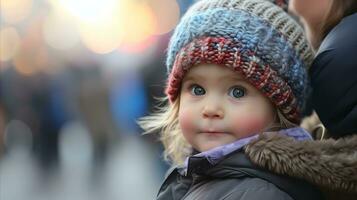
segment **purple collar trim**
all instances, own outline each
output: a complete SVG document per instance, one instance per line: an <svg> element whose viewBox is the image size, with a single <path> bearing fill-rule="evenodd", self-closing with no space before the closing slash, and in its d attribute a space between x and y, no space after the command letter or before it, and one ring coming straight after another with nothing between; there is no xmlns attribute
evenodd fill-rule
<svg viewBox="0 0 357 200"><path fill-rule="evenodd" d="M188 171L187 170L189 159L191 157L205 157L208 161L210 164L214 165L218 163L219 161L223 159L223 157L239 149L240 149L251 141L259 136L259 134L255 134L255 135L235 141L235 142L220 146L204 152L202 152L186 158L185 163L183 167L184 171ZM278 131L278 134L282 134L293 138L300 141L305 140L312 140L312 138L310 134L304 129L300 127L294 127L296 128L285 129Z"/></svg>

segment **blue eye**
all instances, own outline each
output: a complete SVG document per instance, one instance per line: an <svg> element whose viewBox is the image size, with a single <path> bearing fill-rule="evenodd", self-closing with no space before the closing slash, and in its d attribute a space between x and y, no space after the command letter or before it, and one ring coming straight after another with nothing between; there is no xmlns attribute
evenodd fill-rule
<svg viewBox="0 0 357 200"><path fill-rule="evenodd" d="M202 87L198 85L193 85L191 88L191 92L193 95L200 96L205 94L206 93L203 87Z"/></svg>
<svg viewBox="0 0 357 200"><path fill-rule="evenodd" d="M235 86L236 87L232 87L229 92L229 94L231 97L238 98L243 98L241 97L245 96L245 92L246 92L244 88Z"/></svg>

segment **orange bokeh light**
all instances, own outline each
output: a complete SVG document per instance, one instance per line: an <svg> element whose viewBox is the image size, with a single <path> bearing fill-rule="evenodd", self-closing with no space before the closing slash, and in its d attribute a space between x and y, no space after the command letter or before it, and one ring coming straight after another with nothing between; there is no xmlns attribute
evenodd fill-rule
<svg viewBox="0 0 357 200"><path fill-rule="evenodd" d="M0 30L0 61L8 61L10 60L15 56L19 49L20 37L16 29L12 27L7 27Z"/></svg>
<svg viewBox="0 0 357 200"><path fill-rule="evenodd" d="M1 4L0 8L1 12L1 15L7 23L14 24L19 22L26 18L31 12L32 10L32 4L33 4L32 0L1 0Z"/></svg>

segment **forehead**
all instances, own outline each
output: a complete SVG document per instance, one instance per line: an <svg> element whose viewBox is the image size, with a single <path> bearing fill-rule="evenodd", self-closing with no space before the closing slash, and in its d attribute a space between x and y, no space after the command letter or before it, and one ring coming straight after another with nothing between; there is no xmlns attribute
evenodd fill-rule
<svg viewBox="0 0 357 200"><path fill-rule="evenodd" d="M214 64L201 64L191 68L186 74L184 78L184 82L185 80L196 79L202 79L207 80L212 79L225 80L232 79L237 80L241 80L245 78L240 74L225 66L222 66Z"/></svg>

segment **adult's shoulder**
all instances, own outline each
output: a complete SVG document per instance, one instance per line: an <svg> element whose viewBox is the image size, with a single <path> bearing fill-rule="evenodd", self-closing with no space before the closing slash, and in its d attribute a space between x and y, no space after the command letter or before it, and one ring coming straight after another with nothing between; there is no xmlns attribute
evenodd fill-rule
<svg viewBox="0 0 357 200"><path fill-rule="evenodd" d="M346 69L335 69L336 65L340 66L341 65L345 66L354 72L357 70L356 66L357 62L357 56L350 56L356 54L357 50L357 13L344 17L340 23L335 26L327 35L323 40L316 54L315 58L309 71L312 77L312 81L316 81L315 77L320 74L323 70L333 70L342 73L346 73ZM342 78L343 76L339 76Z"/></svg>
<svg viewBox="0 0 357 200"><path fill-rule="evenodd" d="M330 51L337 50L341 48L356 48L353 50L356 50L357 46L357 13L347 16L341 20L341 22L334 27L327 35L322 42L319 49L317 53L317 56L322 53Z"/></svg>
<svg viewBox="0 0 357 200"><path fill-rule="evenodd" d="M339 137L355 133L357 130L357 107L356 103L357 97L357 84L356 80L357 68L357 12L344 18L336 27L331 30L322 43L314 60L309 72L313 89L311 100L314 108L318 114L322 122L333 135L333 137Z"/></svg>

